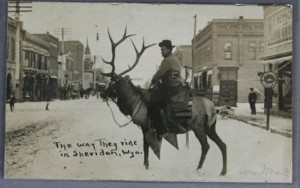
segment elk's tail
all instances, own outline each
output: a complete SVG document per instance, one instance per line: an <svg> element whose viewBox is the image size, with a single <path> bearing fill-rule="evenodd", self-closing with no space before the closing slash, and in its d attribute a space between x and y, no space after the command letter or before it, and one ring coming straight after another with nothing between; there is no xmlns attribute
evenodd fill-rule
<svg viewBox="0 0 300 188"><path fill-rule="evenodd" d="M190 131L186 132L186 147L189 148L189 132Z"/></svg>

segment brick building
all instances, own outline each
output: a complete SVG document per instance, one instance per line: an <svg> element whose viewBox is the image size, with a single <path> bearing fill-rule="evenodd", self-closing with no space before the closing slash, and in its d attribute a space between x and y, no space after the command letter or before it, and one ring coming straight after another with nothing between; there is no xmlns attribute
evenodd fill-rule
<svg viewBox="0 0 300 188"><path fill-rule="evenodd" d="M264 24L262 19L245 19L241 17L238 19L214 19L207 24L207 26L196 35L192 42L195 42L194 83L194 87L199 93L203 93L214 101L215 104L220 105L227 105L236 106L236 103L244 103L248 102L248 98L249 88L252 87L261 93L263 93L263 88L258 78L257 73L263 70L263 66L260 61L260 58L264 52ZM258 100L263 102L263 97L258 94Z"/></svg>
<svg viewBox="0 0 300 188"><path fill-rule="evenodd" d="M33 34L36 36L46 41L50 44L49 51L49 61L48 70L49 74L48 74L50 78L49 79L50 89L52 97L50 98L58 98L58 56L59 39L53 36L48 32L44 34Z"/></svg>
<svg viewBox="0 0 300 188"><path fill-rule="evenodd" d="M83 44L79 41L64 41L64 52L69 54L69 55L72 60L72 64L70 68L71 72L68 74L72 75L68 80L75 86L76 84L76 89L80 84L81 86L82 80L83 66L84 48ZM60 45L59 49L61 49L62 42L60 40L59 47ZM71 78L72 76L72 79L69 79Z"/></svg>
<svg viewBox="0 0 300 188"><path fill-rule="evenodd" d="M192 67L192 49L191 45L178 45L180 46L176 46L176 49L173 54L178 58L180 62L182 67L181 76L187 84L189 84L191 83Z"/></svg>
<svg viewBox="0 0 300 188"><path fill-rule="evenodd" d="M6 65L6 98L9 99L12 93L16 94L16 99L20 99L22 94L19 92L21 92L19 80L21 74L19 73L21 60L20 58L22 54L21 53L21 48L24 36L25 31L23 29L23 23L19 22L12 18L8 17L7 24L8 22L7 31L7 44ZM19 45L19 48L17 48L17 45ZM16 30L19 28L19 31Z"/></svg>
<svg viewBox="0 0 300 188"><path fill-rule="evenodd" d="M28 32L25 32L25 37L23 42L22 51L22 64L21 69L23 82L20 86L22 89L22 93L23 99L30 100L46 100L48 92L48 88L49 84L56 84L55 81L53 82L50 81L49 72L49 62L50 56L49 52L50 46L49 42L42 39Z"/></svg>
<svg viewBox="0 0 300 188"><path fill-rule="evenodd" d="M289 112L291 115L292 107L292 37L293 39L292 32L292 8L287 6L264 6L264 12L265 30L264 28L265 36L265 44L266 44L264 57L261 58L261 63L263 64L265 73L269 71L274 73L278 79L277 85L273 89L273 106L272 110L280 112Z"/></svg>

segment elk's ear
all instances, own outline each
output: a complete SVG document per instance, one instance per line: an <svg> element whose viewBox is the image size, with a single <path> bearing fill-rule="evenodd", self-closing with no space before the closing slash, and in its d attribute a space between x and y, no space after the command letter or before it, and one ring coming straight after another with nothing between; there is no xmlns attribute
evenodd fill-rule
<svg viewBox="0 0 300 188"><path fill-rule="evenodd" d="M124 79L129 80L130 80L130 76L128 75L127 74L124 78Z"/></svg>

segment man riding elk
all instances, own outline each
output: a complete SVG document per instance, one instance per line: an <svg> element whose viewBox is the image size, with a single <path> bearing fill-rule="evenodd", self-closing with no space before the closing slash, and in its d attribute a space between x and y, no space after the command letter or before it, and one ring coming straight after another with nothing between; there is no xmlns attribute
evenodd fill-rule
<svg viewBox="0 0 300 188"><path fill-rule="evenodd" d="M181 66L178 58L172 54L172 50L174 46L172 46L172 42L169 40L164 40L158 44L161 49L161 53L164 58L158 70L155 74L152 79L152 83L154 87L152 89L149 108L149 112L152 126L158 127L154 125L160 124L162 126L161 129L160 134L163 135L169 131L168 119L165 112L165 108L168 98L169 97L177 94L182 86L181 76ZM161 119L161 122L158 120Z"/></svg>

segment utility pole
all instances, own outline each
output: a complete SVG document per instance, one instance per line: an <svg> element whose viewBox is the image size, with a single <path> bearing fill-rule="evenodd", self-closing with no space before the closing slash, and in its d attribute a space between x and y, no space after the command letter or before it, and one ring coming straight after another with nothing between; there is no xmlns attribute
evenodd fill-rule
<svg viewBox="0 0 300 188"><path fill-rule="evenodd" d="M21 48L20 32L21 28L20 15L21 12L32 12L32 10L29 10L33 7L32 6L28 6L20 5L20 3L33 3L30 1L14 0L10 0L12 1L9 1L9 5L8 8L9 8L8 12L13 12L15 13L16 29L15 48L15 53L14 55L16 64L15 69L15 84L14 88L16 88L15 93L16 91L16 96L17 98L21 98L22 97L22 93L21 93L23 85L22 82L23 78L22 69L21 57L19 56L23 53L21 53L22 46ZM11 5L11 4L15 4L16 5ZM6 86L9 87L11 86Z"/></svg>
<svg viewBox="0 0 300 188"><path fill-rule="evenodd" d="M61 62L62 60L61 65L62 63L61 68L61 82L60 84L62 89L64 86L64 67L65 63L64 50L64 36L67 35L71 35L71 28L58 28L54 30L55 35L61 35L61 43L62 41L60 54L61 56Z"/></svg>
<svg viewBox="0 0 300 188"><path fill-rule="evenodd" d="M191 87L193 90L194 86L194 74L195 70L194 72L195 66L195 44L196 40L195 42L196 32L197 17L196 13L193 17L194 19L194 33L192 43L192 49L193 47L192 52L192 74Z"/></svg>
<svg viewBox="0 0 300 188"><path fill-rule="evenodd" d="M93 78L93 83L94 83L93 87L95 90L96 86L96 74L95 76L96 70L96 55L94 55L94 65Z"/></svg>

